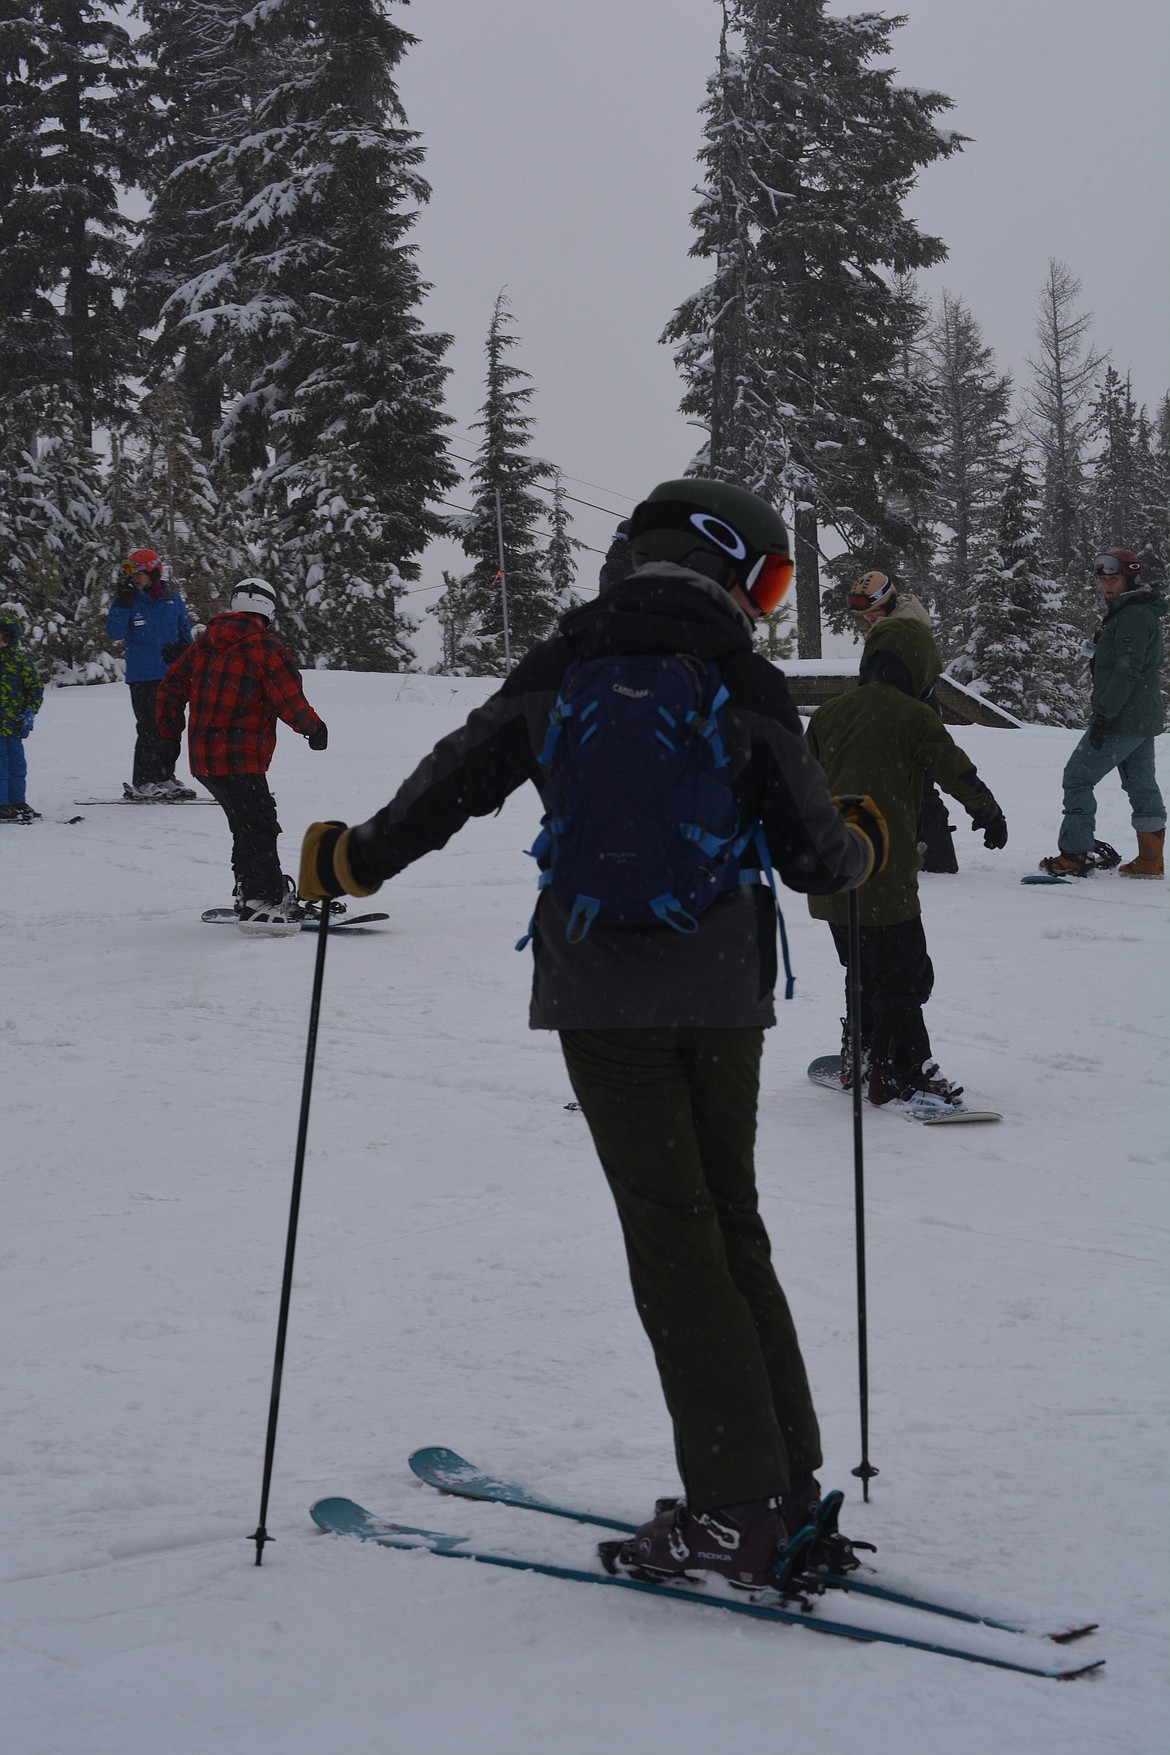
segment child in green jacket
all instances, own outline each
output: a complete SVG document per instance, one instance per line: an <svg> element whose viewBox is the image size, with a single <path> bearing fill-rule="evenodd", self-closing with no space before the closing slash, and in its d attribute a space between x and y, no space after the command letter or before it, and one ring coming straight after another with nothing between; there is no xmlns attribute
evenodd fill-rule
<svg viewBox="0 0 1170 1755"><path fill-rule="evenodd" d="M43 687L28 656L18 649L20 624L11 613L0 613L0 821L27 824L37 820L40 814L29 807L26 800L26 764L23 743L32 730L34 717L42 702Z"/></svg>

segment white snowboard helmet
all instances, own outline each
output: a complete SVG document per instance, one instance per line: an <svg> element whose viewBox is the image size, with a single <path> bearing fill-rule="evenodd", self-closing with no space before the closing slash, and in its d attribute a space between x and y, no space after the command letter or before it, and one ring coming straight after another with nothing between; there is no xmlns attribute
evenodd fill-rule
<svg viewBox="0 0 1170 1755"><path fill-rule="evenodd" d="M232 591L230 606L232 612L259 615L270 623L275 619L277 603L275 590L265 579L252 577L240 581Z"/></svg>

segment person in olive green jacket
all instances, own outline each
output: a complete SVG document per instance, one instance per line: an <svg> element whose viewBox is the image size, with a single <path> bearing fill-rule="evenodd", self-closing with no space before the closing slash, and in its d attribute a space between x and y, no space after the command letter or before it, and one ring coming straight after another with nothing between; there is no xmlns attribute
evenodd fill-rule
<svg viewBox="0 0 1170 1755"><path fill-rule="evenodd" d="M1097 555L1093 565L1105 599L1105 614L1092 649L1091 723L1065 767L1063 778L1063 811L1058 854L1041 861L1041 869L1053 875L1086 876L1098 865L1112 865L1118 856L1094 841L1096 806L1094 787L1116 768L1129 799L1138 845L1138 857L1118 869L1126 877L1163 878L1166 808L1155 775L1154 738L1163 730L1165 720L1160 681L1163 647L1162 621L1167 603L1141 581L1141 561L1135 552L1120 548Z"/></svg>
<svg viewBox="0 0 1170 1755"><path fill-rule="evenodd" d="M858 892L861 929L861 1036L869 1100L878 1104L922 1092L957 1105L962 1089L943 1078L933 1059L922 1010L933 988L933 971L922 924L918 890L920 813L924 780L930 778L966 808L989 849L1006 846L1007 825L999 804L933 709L919 698L928 681L933 641L929 629L908 618L882 621L866 638L858 688L828 702L813 715L807 733L808 749L824 770L834 795L870 794L889 825L889 852L886 866ZM841 964L848 965L848 898L809 897L810 914L829 923ZM842 1050L842 1083L853 1082L845 1031Z"/></svg>

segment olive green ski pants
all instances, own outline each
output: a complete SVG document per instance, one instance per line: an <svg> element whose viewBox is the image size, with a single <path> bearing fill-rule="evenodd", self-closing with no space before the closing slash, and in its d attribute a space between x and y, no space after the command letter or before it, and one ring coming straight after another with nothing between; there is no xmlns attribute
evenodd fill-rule
<svg viewBox="0 0 1170 1755"><path fill-rule="evenodd" d="M816 1469L822 1461L818 1428L795 1328L772 1265L769 1239L758 1210L753 1157L763 1031L758 1028L720 1029L681 1028L560 1032L565 1062L619 1212L636 1306L651 1344L674 1429L677 1461L691 1510L704 1511L784 1492L792 1475Z"/></svg>

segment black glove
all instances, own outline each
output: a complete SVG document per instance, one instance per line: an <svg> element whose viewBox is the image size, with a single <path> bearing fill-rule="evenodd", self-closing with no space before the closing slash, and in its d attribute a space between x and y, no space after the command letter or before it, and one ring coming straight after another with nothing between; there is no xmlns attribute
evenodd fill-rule
<svg viewBox="0 0 1170 1755"><path fill-rule="evenodd" d="M874 800L867 795L842 795L833 798L832 802L841 812L847 825L860 833L870 844L873 855L873 863L867 877L885 868L889 851L889 831L885 820Z"/></svg>
<svg viewBox="0 0 1170 1755"><path fill-rule="evenodd" d="M1106 735L1111 730L1111 721L1100 712L1096 712L1092 720L1088 734L1090 747L1095 750L1103 749Z"/></svg>
<svg viewBox="0 0 1170 1755"><path fill-rule="evenodd" d="M972 824L973 827L984 827L984 846L989 849L998 850L1006 846L1008 838L1008 828L1004 814L1001 810L998 815L988 823L982 825Z"/></svg>
<svg viewBox="0 0 1170 1755"><path fill-rule="evenodd" d="M114 595L113 602L115 606L127 610L133 606L134 596L134 587L128 579L121 583Z"/></svg>
<svg viewBox="0 0 1170 1755"><path fill-rule="evenodd" d="M323 751L327 748L328 740L328 732L326 724L322 721L314 732L307 735L308 748L314 751Z"/></svg>
<svg viewBox="0 0 1170 1755"><path fill-rule="evenodd" d="M161 647L161 656L164 662L169 666L179 658L191 642L181 637Z"/></svg>

